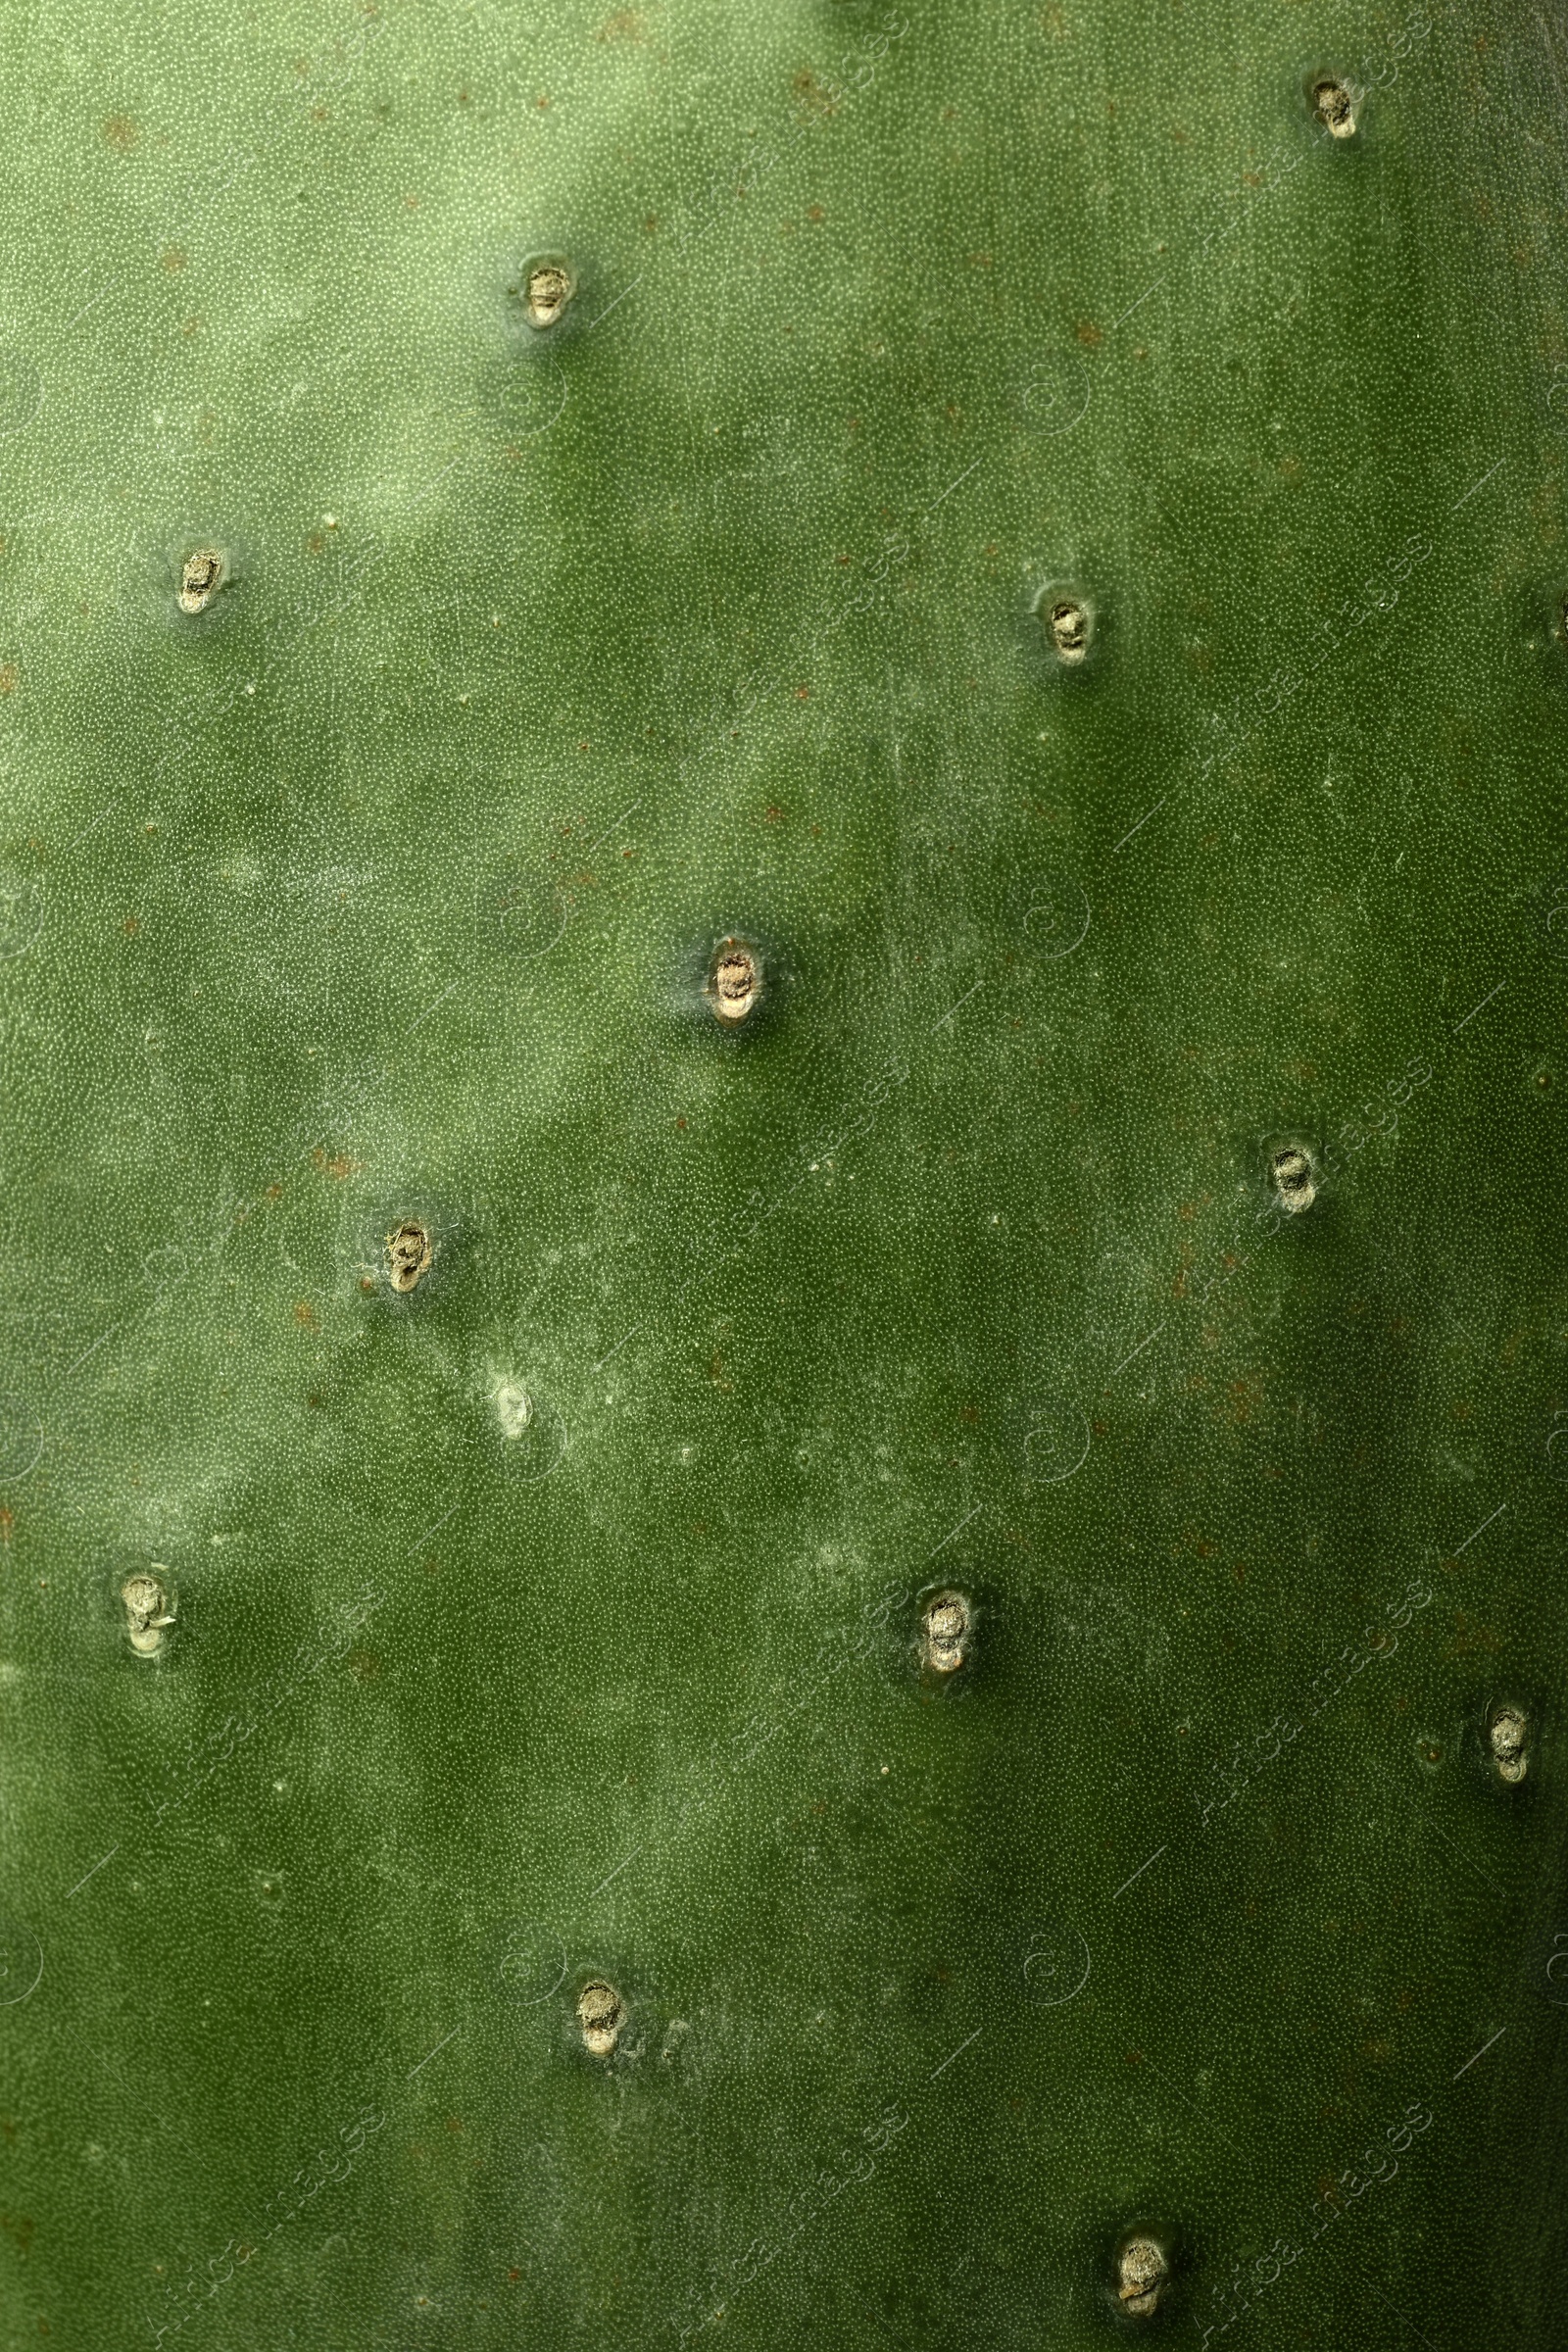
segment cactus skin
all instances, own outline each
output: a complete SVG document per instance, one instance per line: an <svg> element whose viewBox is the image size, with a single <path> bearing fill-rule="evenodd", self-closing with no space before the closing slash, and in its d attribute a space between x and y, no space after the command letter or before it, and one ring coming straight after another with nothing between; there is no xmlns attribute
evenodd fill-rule
<svg viewBox="0 0 1568 2352"><path fill-rule="evenodd" d="M1503 8L913 11L408 7L46 14L13 59L0 722L6 736L5 1824L0 2341L17 2345L1096 2346L1120 2331L1288 2343L1554 2344L1563 2234L1562 1289L1554 1246L1565 922L1548 827L1567 711L1562 34ZM767 988L731 1035L703 996L717 942L753 943ZM952 1591L972 1612L961 1669L921 1670L921 1611ZM1321 136L1307 93L1324 73L1367 83L1354 138ZM515 291L537 257L579 272L543 338ZM1091 618L1085 660L1062 664L1036 607L1061 590ZM1271 1200L1269 1155L1295 1147L1323 1179L1304 1214ZM1525 1777L1504 1784L1487 1745L1499 1705L1531 1727ZM383 1252L405 1220L429 1232L429 1269L394 1292ZM1119 2305L1147 2242L1170 2268L1152 2318ZM211 547L224 572L205 611L179 612L183 565Z"/></svg>

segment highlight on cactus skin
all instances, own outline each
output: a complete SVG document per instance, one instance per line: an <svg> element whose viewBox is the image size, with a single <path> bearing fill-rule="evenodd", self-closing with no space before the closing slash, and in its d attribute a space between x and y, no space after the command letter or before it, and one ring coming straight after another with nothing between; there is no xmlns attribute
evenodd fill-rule
<svg viewBox="0 0 1568 2352"><path fill-rule="evenodd" d="M0 371L0 2351L1102 2352L1114 2343L1560 2352L1567 2243L1568 1790L1568 1287L1561 1212L1568 1022L1568 15L1495 0L905 7L900 0L440 0L35 3L9 43Z"/></svg>
<svg viewBox="0 0 1568 2352"><path fill-rule="evenodd" d="M521 1438L534 1426L535 1408L532 1396L522 1383L513 1380L506 1380L497 1384L493 1393L496 1412L504 1438L514 1441Z"/></svg>

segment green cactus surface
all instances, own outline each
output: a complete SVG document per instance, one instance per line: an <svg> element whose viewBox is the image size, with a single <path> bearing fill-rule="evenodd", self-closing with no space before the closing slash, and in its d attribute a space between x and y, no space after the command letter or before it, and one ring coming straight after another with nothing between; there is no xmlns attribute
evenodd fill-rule
<svg viewBox="0 0 1568 2352"><path fill-rule="evenodd" d="M0 2348L90 2352L1085 2352L1119 2341L1447 2352L1558 2346L1567 2201L1564 1096L1568 29L1500 0L922 3L263 0L247 11L42 2L10 23L0 353L0 992L5 1072L0 1490Z"/></svg>

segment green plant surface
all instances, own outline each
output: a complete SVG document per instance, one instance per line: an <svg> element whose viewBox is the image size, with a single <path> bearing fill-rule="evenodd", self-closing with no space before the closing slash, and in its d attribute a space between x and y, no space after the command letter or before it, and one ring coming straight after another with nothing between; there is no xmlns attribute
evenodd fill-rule
<svg viewBox="0 0 1568 2352"><path fill-rule="evenodd" d="M995 7L457 5L40 8L12 27L0 364L0 992L6 1053L0 1612L0 2343L172 2352L423 2346L1091 2348L1119 2336L1323 2347L1556 2345L1564 2239L1564 1293L1558 1245L1567 898L1560 860L1568 37L1503 6ZM1149 2315L1117 2270L1139 2235L1165 2266Z"/></svg>

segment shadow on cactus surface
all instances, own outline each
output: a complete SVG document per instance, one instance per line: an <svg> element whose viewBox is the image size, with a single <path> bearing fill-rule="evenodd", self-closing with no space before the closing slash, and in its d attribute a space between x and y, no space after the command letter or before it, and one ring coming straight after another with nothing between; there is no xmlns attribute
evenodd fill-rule
<svg viewBox="0 0 1568 2352"><path fill-rule="evenodd" d="M1500 5L884 8L870 0L577 9L472 0L123 12L47 2L13 40L0 388L0 983L6 1084L0 1459L4 1818L0 1893L0 2343L5 2347L967 2347L1557 2345L1568 2182L1564 1159L1568 30Z"/></svg>

